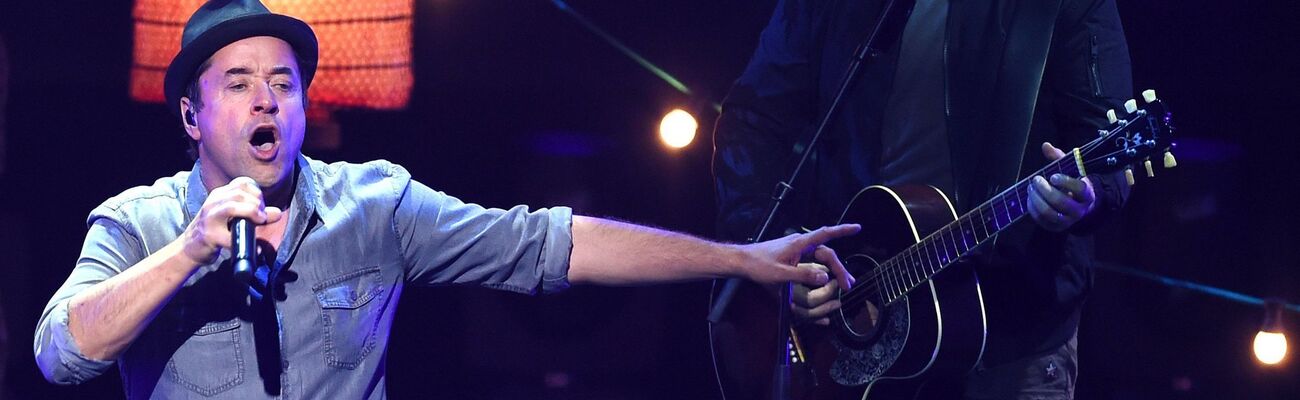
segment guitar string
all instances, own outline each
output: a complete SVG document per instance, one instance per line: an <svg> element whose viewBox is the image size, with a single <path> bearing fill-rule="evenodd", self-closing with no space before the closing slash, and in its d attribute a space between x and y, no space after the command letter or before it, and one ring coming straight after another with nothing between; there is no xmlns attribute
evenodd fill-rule
<svg viewBox="0 0 1300 400"><path fill-rule="evenodd" d="M951 260L953 252L959 257L981 242L974 230L975 222L972 211L964 217L955 220L956 224L950 224L938 230L917 244L909 247L878 267L868 272L864 282L858 286L862 291L852 290L842 297L842 301L855 308L859 306L864 297L880 298L884 304L890 302L882 295L887 284L884 279L892 270L894 277L904 277L907 288L892 289L889 293L897 298L924 282L948 264L945 260ZM933 252L922 256L926 262L919 263L912 261L918 258L917 252L936 241L929 238L939 236L938 241L943 243L942 255L936 247ZM1037 175L1054 169L1058 172L1071 172L1069 168L1062 168L1073 163L1057 162L1044 167ZM999 198L1004 200L1009 191L976 208L982 210L994 205ZM1022 217L1026 211L1022 199L1019 208ZM1015 191L1018 199L1021 185L1017 183ZM969 224L972 228L968 234L964 224ZM992 235L987 235L988 229L985 225L986 240ZM926 264L939 264L938 269ZM980 223L986 225L986 219L981 218ZM969 240L975 241L975 246L970 245ZM1005 203L1002 207L1010 210ZM962 238L959 244L957 237ZM900 273L899 269L907 269Z"/></svg>
<svg viewBox="0 0 1300 400"><path fill-rule="evenodd" d="M866 305L862 300L869 298L882 300L878 304L889 304L920 284L928 280L934 274L946 267L954 252L958 257L964 252L960 247L967 247L966 252L971 246L965 242L968 238L978 240L961 233L963 242L959 245L956 241L957 230L945 228L936 231L932 236L939 236L938 240L926 240L908 248L893 258L870 271L862 284L842 297L842 307L852 310ZM1021 205L1021 212L1022 216L1024 211ZM964 220L973 223L970 219Z"/></svg>
<svg viewBox="0 0 1300 400"><path fill-rule="evenodd" d="M917 243L921 246L911 246L891 261L897 261L902 260L901 255L905 253L909 259L915 259L918 251L925 248L925 244L930 243L932 244L937 241L930 238L935 237L939 237L939 241L944 244L943 253L939 254L939 249L931 249L935 252L928 251L924 251L929 254L924 255L926 260L934 259L934 255L938 255L937 261L942 262L942 259L953 253L959 254L963 250L958 247L956 238L960 235L962 239L961 247L967 247L967 252L970 247L966 239L976 239L978 242L978 238L966 234L964 225L970 225L974 228L975 220L971 218L973 213L968 213L967 216L954 221L959 223L949 225L937 230L925 239ZM883 277L882 272L889 270L878 268L876 274L867 277L866 283L873 283ZM903 276L908 277L910 283L914 283L919 280L910 277L918 275L916 270L904 271ZM913 268L918 267L929 267L921 263L913 262L905 265ZM898 262L888 262L881 267L890 267L898 265ZM996 202L992 202L989 204L982 205L976 209L982 210ZM935 271L922 269L924 274L928 274ZM961 228L962 232L958 233L957 227ZM947 246L950 241L954 246ZM980 222L985 223L983 217ZM999 197L1007 197L1004 195Z"/></svg>
<svg viewBox="0 0 1300 400"><path fill-rule="evenodd" d="M937 230L921 241L909 247L882 264L866 273L859 284L841 297L841 306L847 309L865 306L866 298L878 298L886 305L892 301L885 297L886 288L895 300L927 280L949 264L946 260L952 260L948 253L956 253L958 257L982 242L975 234L974 221L971 217L973 213L968 213L965 217L955 220L956 224L950 224ZM1013 186L1013 189L996 197L975 209L980 210L994 206L997 199L1003 198L1003 208L1007 208L1005 197L1013 192L1021 203L1018 207L1022 216L1027 212L1023 201L1019 197L1021 184L1032 178L1027 178ZM936 268L920 263L909 262L917 256L919 251L928 244L933 245L936 241L943 245L943 249L932 249L936 253L923 255L927 260L940 265ZM1078 173L1068 167L1076 164L1058 160L1037 171L1034 175L1040 175L1056 167L1055 173ZM888 278L905 283L889 289ZM962 225L963 221L971 223L972 228L969 237ZM972 247L967 241L968 237L977 243ZM986 234L988 233L987 224L984 224ZM954 226L961 228L961 231L955 230ZM956 237L962 238L960 244ZM982 218L981 223L988 221ZM939 258L931 258L935 254ZM988 235L985 240L993 235ZM930 240L935 237L939 239Z"/></svg>
<svg viewBox="0 0 1300 400"><path fill-rule="evenodd" d="M903 278L909 272L914 276L918 275L914 269L919 266L927 277L913 283L911 279L907 279L909 288L904 290L894 297L894 300L903 296L909 291L930 278L947 265L941 265L933 271L929 271L930 267L925 265L908 264L914 259L931 238L937 235L946 234L952 238L955 233L950 224L933 233L926 238L904 250L876 268L867 271L861 279L862 283L857 285L847 293L841 296L842 307L849 311L866 305L865 298L873 294L875 298L881 299L881 304L887 305L892 301L887 301L884 290L889 288L887 279L894 279ZM1106 132L1102 139L1091 141L1080 147L1080 153L1092 153L1097 148L1118 132L1129 129L1133 124L1146 114L1146 109L1137 114L1139 119L1127 121L1122 125ZM1044 173L1055 166L1058 173L1078 174L1079 170L1070 168L1078 165L1060 159L1035 172L1035 176L1045 175ZM983 217L982 209L995 207L995 200L1003 198L1003 208L1009 212L1010 208L1005 203L1005 196L1010 193L1005 192L976 207L975 211L980 211L982 217L980 221L986 234L985 240L994 235L988 235L988 219ZM973 212L968 212L965 217L956 219L957 226L961 227L961 221L969 221L972 227L970 237L977 242L974 247L965 242L967 238L963 229L961 233L962 242L967 248L966 252L983 242L975 235ZM1098 157L1090 157L1082 162L1087 169L1093 169L1110 157L1118 155L1127 151L1127 149L1118 149ZM1020 203L1020 215L1007 222L1008 226L1026 214L1025 201L1019 197L1021 184L1033 177L1031 176L1013 186L1014 191ZM901 257L906 257L904 264L909 271L894 271L893 277L886 276L890 271L901 267L896 266L905 259ZM953 239L953 248L960 256L961 250L956 245L957 240ZM997 225L996 213L992 221ZM945 245L945 257L949 248ZM932 260L943 264L942 260ZM897 290L890 290L891 294Z"/></svg>
<svg viewBox="0 0 1300 400"><path fill-rule="evenodd" d="M891 277L886 276L890 269L897 269L898 260L906 253L909 259L913 258L920 249L925 246L925 242L931 237L941 234L945 234L954 238L956 233L950 225L944 227L927 237L927 239L912 246L897 255L889 261L882 264L877 268L871 270L864 274L863 283L857 285L848 293L841 297L842 307L851 308L857 308L865 305L865 302L860 302L857 300L867 300L863 297L871 297L873 293L875 298L881 298L881 304L887 304L893 301L887 299L884 295L884 289L890 289L886 280ZM1035 175L1041 175L1055 166L1058 173L1077 173L1076 169L1067 168L1077 164L1066 162L1055 162L1038 171ZM1092 158L1084 162L1085 166L1091 165L1095 167L1106 158L1125 152L1127 150L1117 150L1112 152L1104 154L1102 157ZM894 296L894 301L921 283L924 282L930 278L925 278L918 281L912 279L908 279L908 284L909 288ZM1001 198L1005 198L1008 193L1004 193L977 207L977 211L994 205L994 200ZM1086 150L1090 152L1103 141L1098 140L1085 145L1080 148L1081 152ZM945 267L944 265L934 271L928 271L929 267L925 265L919 265L922 270L927 272L925 275L932 275ZM1027 211L1024 207L1024 202L1022 199L1019 208L1022 214L1016 218L1022 217ZM916 273L915 269L919 266L914 264L904 264L914 274ZM967 217L957 220L959 222L964 220L971 221L973 226L974 220L970 218L970 212ZM894 271L893 278L899 278L905 275ZM974 231L972 228L972 238L976 239L978 247L979 238L974 236ZM962 236L964 245L967 237L963 231ZM1020 183L1018 183L1015 190L1018 196ZM933 261L943 264L942 260L937 259ZM950 249L956 249L960 254L960 249L954 246ZM945 246L945 257L949 247ZM897 292L899 290L891 290L889 293ZM956 245L956 240L952 239L953 244ZM1014 219L1007 224L1014 223ZM968 251L971 246L966 246ZM983 218L980 222L986 222ZM987 224L984 224L987 232ZM1006 208L1005 203L1002 207Z"/></svg>
<svg viewBox="0 0 1300 400"><path fill-rule="evenodd" d="M957 220L956 226L961 228L962 232L958 233L951 225L945 226L930 236L945 235L952 238L951 242L955 245L950 249L956 249L958 254L962 253L960 249L956 247L957 242L956 238L958 234L962 239L961 244L968 248L966 251L975 246L970 246L966 239L968 238L973 239L977 242L976 247L981 241L973 228L977 226L972 216L973 212L964 217ZM857 287L872 288L876 288L879 295L881 286L887 284L886 279L891 278L883 274L899 263L891 261L899 260L905 253L909 259L915 258L916 254L926 240L921 241L923 242L918 242L921 246L912 246L897 255L892 260L871 271L870 270L867 277L861 279L865 280ZM1054 166L1056 167L1055 173L1077 173L1077 170L1067 168L1076 164L1065 161L1058 161L1046 166L1035 174L1038 175L1044 175L1043 173L1049 170ZM902 274L895 273L893 278L906 277L910 285L914 285L922 282L926 279L919 280L910 278L910 276L917 276L915 269L918 266L916 262L911 264L905 264L910 270ZM1101 140L1097 140L1084 145L1080 149L1083 151L1090 151L1101 143ZM982 217L980 222L983 227L986 234L985 241L989 237L986 220ZM970 230L970 235L967 235L965 229L961 224L963 221L969 222L972 227ZM975 209L978 211L993 205L995 198ZM922 269L924 275L930 275L938 271L929 271L925 265L919 265ZM946 256L950 247L944 245L944 256ZM1025 213L1023 201L1020 207L1022 215ZM1093 161L1085 161L1085 164L1093 164ZM1017 197L1020 189L1016 189ZM1021 186L1021 183L1017 183L1016 187ZM1005 198L1005 194L998 196ZM850 294L854 293L851 290Z"/></svg>

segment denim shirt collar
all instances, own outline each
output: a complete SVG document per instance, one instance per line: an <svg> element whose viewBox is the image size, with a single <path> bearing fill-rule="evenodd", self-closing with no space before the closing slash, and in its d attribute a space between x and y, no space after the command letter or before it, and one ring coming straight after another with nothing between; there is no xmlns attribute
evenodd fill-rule
<svg viewBox="0 0 1300 400"><path fill-rule="evenodd" d="M320 214L315 211L320 209L317 177L310 165L310 159L300 154L296 158L297 169L296 176L296 187L286 217L290 218L275 258L275 264L272 269L277 270L291 258L305 236L314 219L320 219ZM202 181L200 164L197 159L188 180L185 197L186 220L182 226L188 226L197 215L209 194Z"/></svg>
<svg viewBox="0 0 1300 400"><path fill-rule="evenodd" d="M315 215L320 197L317 191L316 177L310 165L309 159L300 153L296 158L297 171L296 176L296 186L290 206L292 211L290 215L308 216ZM209 193L202 181L200 163L196 160L189 176L185 195L186 225L194 219L204 203Z"/></svg>

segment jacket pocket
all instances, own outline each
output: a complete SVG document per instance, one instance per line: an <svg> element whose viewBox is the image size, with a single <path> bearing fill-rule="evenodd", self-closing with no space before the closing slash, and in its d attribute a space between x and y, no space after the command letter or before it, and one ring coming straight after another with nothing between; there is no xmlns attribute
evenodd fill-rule
<svg viewBox="0 0 1300 400"><path fill-rule="evenodd" d="M244 380L244 371L245 367L240 338L240 320L236 318L226 321L215 321L206 323L191 333L183 342L168 361L166 369L168 377L179 385L204 396L213 396L242 384Z"/></svg>
<svg viewBox="0 0 1300 400"><path fill-rule="evenodd" d="M383 312L381 304L385 302L374 300L384 296L386 288L383 281L380 267L376 266L346 273L326 280L313 288L320 306L322 322L324 329L324 354L326 363L333 367L351 370L357 368L378 343L376 335Z"/></svg>

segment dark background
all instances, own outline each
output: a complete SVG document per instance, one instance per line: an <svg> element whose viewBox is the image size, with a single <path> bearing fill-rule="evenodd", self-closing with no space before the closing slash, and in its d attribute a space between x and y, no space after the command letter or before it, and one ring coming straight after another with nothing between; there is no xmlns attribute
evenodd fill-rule
<svg viewBox="0 0 1300 400"><path fill-rule="evenodd" d="M326 161L386 159L405 165L424 184L488 206L572 204L581 213L614 217L709 236L713 215L709 168L712 113L701 114L702 130L693 146L673 153L659 145L655 130L664 111L691 101L632 63L543 0L419 0L414 13L415 88L409 108L401 112L344 111L337 114L344 133L341 150L307 153ZM1124 218L1102 232L1101 254L1108 262L1258 295L1300 301L1296 212L1290 209L1293 192L1297 74L1296 2L1119 0L1134 64L1135 89L1156 88L1175 111L1180 132L1179 167L1139 181ZM0 6L0 32L8 48L9 76L5 164L0 174L0 282L9 346L3 394L16 398L121 398L120 380L114 371L77 388L45 384L29 352L33 328L47 299L64 280L78 255L87 212L110 195L190 167L180 125L160 104L135 103L127 97L132 35L131 2L66 2L4 1ZM400 398L595 398L608 399L715 398L704 324L708 283L643 288L577 288L560 295L536 298L471 289L410 290L402 303L388 360L390 394ZM1280 368L1261 368L1249 349L1262 317L1261 309L1100 271L1080 330L1081 374L1078 395L1081 399L1276 399L1300 397L1300 368L1294 360ZM713 101L720 100L745 63L775 1L620 1L572 0L571 5ZM1299 332L1298 314L1285 315L1289 332ZM564 153L538 143L568 142Z"/></svg>

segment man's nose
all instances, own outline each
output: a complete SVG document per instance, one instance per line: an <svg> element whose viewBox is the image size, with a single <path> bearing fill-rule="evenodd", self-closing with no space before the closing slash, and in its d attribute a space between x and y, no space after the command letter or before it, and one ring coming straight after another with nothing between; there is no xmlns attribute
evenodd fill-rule
<svg viewBox="0 0 1300 400"><path fill-rule="evenodd" d="M276 99L272 88L268 85L256 85L260 88L257 91L257 96L254 100L252 112L257 113L276 114L278 111L278 103Z"/></svg>

